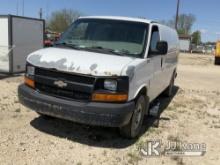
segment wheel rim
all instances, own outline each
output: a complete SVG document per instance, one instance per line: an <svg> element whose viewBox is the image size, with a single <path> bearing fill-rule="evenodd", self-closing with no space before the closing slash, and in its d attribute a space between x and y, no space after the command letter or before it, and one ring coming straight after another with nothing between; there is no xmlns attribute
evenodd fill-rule
<svg viewBox="0 0 220 165"><path fill-rule="evenodd" d="M139 126L141 121L142 115L142 106L139 104L136 109L135 112L134 116L135 114L134 119L134 130L136 130Z"/></svg>

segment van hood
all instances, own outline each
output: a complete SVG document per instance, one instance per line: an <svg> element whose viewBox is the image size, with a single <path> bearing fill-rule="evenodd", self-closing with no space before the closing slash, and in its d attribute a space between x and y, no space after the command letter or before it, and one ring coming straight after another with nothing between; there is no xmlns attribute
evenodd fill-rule
<svg viewBox="0 0 220 165"><path fill-rule="evenodd" d="M56 70L68 72L75 73L85 74L97 76L121 76L124 68L136 58L113 55L104 54L85 51L61 48L45 48L47 49L42 49L35 52L34 52L28 56L27 61L29 63L35 66L51 69L56 69Z"/></svg>

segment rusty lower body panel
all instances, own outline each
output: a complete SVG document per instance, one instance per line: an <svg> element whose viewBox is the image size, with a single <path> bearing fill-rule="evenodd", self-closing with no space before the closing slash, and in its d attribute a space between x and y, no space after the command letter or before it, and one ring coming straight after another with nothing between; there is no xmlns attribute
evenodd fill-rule
<svg viewBox="0 0 220 165"><path fill-rule="evenodd" d="M129 123L135 106L135 102L130 102L121 104L111 103L105 103L85 102L81 102L72 100L68 100L47 95L34 90L23 84L18 87L18 94L20 102L24 105L39 113L59 118L69 120L75 122L84 124L100 126L115 127L120 127Z"/></svg>

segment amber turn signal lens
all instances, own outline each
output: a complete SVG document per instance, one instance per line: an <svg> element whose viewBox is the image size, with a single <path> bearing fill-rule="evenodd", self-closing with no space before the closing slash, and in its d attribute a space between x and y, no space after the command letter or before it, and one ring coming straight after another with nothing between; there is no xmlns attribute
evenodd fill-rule
<svg viewBox="0 0 220 165"><path fill-rule="evenodd" d="M26 77L24 79L25 84L29 86L30 87L35 88L35 82L32 80Z"/></svg>
<svg viewBox="0 0 220 165"><path fill-rule="evenodd" d="M94 93L92 96L92 101L105 102L124 102L128 100L128 95L126 94L115 94L99 93Z"/></svg>

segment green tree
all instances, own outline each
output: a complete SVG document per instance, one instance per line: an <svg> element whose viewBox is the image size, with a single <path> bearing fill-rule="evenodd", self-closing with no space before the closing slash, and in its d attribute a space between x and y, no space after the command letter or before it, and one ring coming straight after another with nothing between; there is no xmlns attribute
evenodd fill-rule
<svg viewBox="0 0 220 165"><path fill-rule="evenodd" d="M53 31L60 32L64 32L72 23L72 22L80 16L83 15L80 12L69 9L61 9L63 10L56 11L51 14L51 16L47 22L47 28L48 28Z"/></svg>
<svg viewBox="0 0 220 165"><path fill-rule="evenodd" d="M177 33L180 34L185 34L185 30L183 29L177 29Z"/></svg>
<svg viewBox="0 0 220 165"><path fill-rule="evenodd" d="M178 27L178 31L182 33L180 34L185 34L189 35L191 32L192 27L196 20L195 16L191 14L181 14L179 17L177 27Z"/></svg>
<svg viewBox="0 0 220 165"><path fill-rule="evenodd" d="M192 43L197 44L195 45L199 45L201 42L201 32L199 31L195 31L192 35Z"/></svg>
<svg viewBox="0 0 220 165"><path fill-rule="evenodd" d="M179 17L177 26L177 30L178 34L182 34L189 35L191 32L192 27L196 20L196 17L192 14L180 14ZM176 20L175 15L171 20L165 21L161 21L161 23L162 23L173 28L175 28L175 18Z"/></svg>

